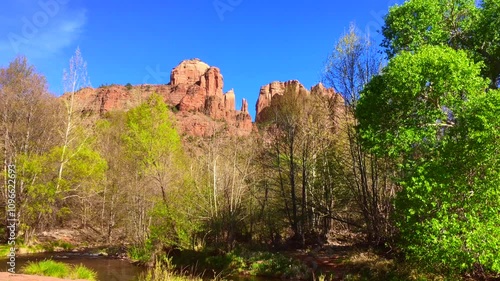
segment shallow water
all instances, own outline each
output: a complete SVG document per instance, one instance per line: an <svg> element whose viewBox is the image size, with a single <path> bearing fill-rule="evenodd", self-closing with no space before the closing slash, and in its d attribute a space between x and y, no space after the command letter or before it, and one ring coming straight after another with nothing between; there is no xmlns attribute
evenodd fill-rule
<svg viewBox="0 0 500 281"><path fill-rule="evenodd" d="M81 264L97 272L99 281L137 281L141 273L145 271L145 268L137 266L125 260L116 259L84 253L64 253L47 253L24 255L18 255L16 258L16 272L20 274L20 269L30 261L40 261L45 259L49 259L70 264ZM7 271L8 267L6 259L0 259L0 271Z"/></svg>
<svg viewBox="0 0 500 281"><path fill-rule="evenodd" d="M26 265L29 262L41 261L47 259L51 259L60 262L76 265L81 264L93 270L97 273L99 281L138 281L141 274L146 271L146 267L141 267L130 263L129 261L93 255L88 253L60 252L56 253L44 253L24 255L20 255L16 256L16 273L20 273L22 267ZM226 276L224 280L245 281L274 281L278 279L252 276ZM6 272L9 267L7 264L7 259L1 257L0 262L0 271Z"/></svg>

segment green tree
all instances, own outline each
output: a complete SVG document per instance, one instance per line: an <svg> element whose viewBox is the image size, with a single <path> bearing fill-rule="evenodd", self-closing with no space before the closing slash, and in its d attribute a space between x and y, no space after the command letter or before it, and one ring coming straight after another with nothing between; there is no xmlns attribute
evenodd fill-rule
<svg viewBox="0 0 500 281"><path fill-rule="evenodd" d="M29 186L37 177L29 177L29 170L25 169L24 162L29 161L37 162L40 156L48 153L60 140L57 129L61 122L61 117L58 113L61 108L57 100L48 93L45 77L37 72L34 66L30 65L25 57L19 56L10 63L8 67L0 69L0 110L1 114L0 125L0 132L2 139L0 146L3 151L0 157L5 167L4 173L8 164L17 164L17 172L18 176L16 198L17 204L17 212L20 222L20 234L24 233L28 243L29 234L24 231L27 222L26 215L28 210L24 207L32 202L28 194ZM1 191L1 201L6 200L6 188ZM1 178L6 178L6 174L2 173Z"/></svg>
<svg viewBox="0 0 500 281"><path fill-rule="evenodd" d="M496 88L500 87L500 19L498 16L500 13L500 0L484 0L480 3L482 8L478 20L473 29L474 49L480 57L485 63L485 70L486 76L492 81L492 87Z"/></svg>
<svg viewBox="0 0 500 281"><path fill-rule="evenodd" d="M393 58L380 75L373 78L363 91L356 113L359 120L359 128L365 145L378 155L388 156L398 161L399 174L396 179L402 190L396 196L396 221L400 231L401 244L408 257L431 269L450 273L473 269L476 265L498 272L500 268L498 262L500 233L494 225L498 225L500 218L498 211L500 200L497 186L500 169L496 148L498 144L497 136L500 123L494 118L500 108L498 91L487 91L488 81L480 76L481 67L470 59L464 51L456 51L447 47L424 46L415 52L403 52Z"/></svg>
<svg viewBox="0 0 500 281"><path fill-rule="evenodd" d="M381 31L385 37L381 46L386 47L386 52L389 57L392 57L401 51L415 51L425 45L446 45L456 49L461 49L467 46L471 37L472 27L477 17L477 9L474 0L410 0L401 5L396 5L390 8L389 12L385 19L385 24Z"/></svg>
<svg viewBox="0 0 500 281"><path fill-rule="evenodd" d="M171 120L168 107L159 95L154 94L146 102L131 110L127 114L127 120L126 122L127 130L123 137L131 156L135 158L141 165L141 176L150 177L153 179L160 190L164 202L167 203L167 192L169 187L175 187L179 183L179 173L182 168L182 149L180 137L175 128Z"/></svg>
<svg viewBox="0 0 500 281"><path fill-rule="evenodd" d="M101 191L107 168L107 162L89 145L81 145L78 150L66 149L72 156L71 161L67 162L63 178L59 179L57 175L62 147L56 146L47 153L29 157L19 157L19 165L25 172L20 178L27 182L26 197L21 206L26 210L23 214L23 225L26 229L25 238L30 238L36 232L60 226L60 222L64 222L69 218L79 219L82 227L92 226L93 218L92 202ZM59 185L59 189L55 188Z"/></svg>
<svg viewBox="0 0 500 281"><path fill-rule="evenodd" d="M192 211L194 202L189 202L193 196L192 181L189 175L188 163L185 157L180 137L173 123L170 111L160 95L152 94L146 102L131 110L126 115L126 129L123 135L123 139L125 146L125 151L136 164L135 172L138 186L134 188L146 191L139 199L149 205L140 210L150 217L142 222L149 226L146 241L137 241L141 244L148 245L148 250L152 252L153 256L159 254L163 246L186 248L191 245L192 237L196 231L198 226L195 215Z"/></svg>
<svg viewBox="0 0 500 281"><path fill-rule="evenodd" d="M466 50L476 62L485 62L482 71L483 76L491 80L490 88L498 88L500 81L500 38L498 13L500 12L500 0L482 0L478 6L474 0L410 0L401 5L392 6L385 20L385 24L382 30L384 38L382 45L390 59L400 51L416 51L421 47L427 45L448 46L458 50Z"/></svg>

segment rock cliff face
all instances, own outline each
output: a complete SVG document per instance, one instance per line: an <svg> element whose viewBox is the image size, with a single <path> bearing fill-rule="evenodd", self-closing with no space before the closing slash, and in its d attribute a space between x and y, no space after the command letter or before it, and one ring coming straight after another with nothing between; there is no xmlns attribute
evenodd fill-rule
<svg viewBox="0 0 500 281"><path fill-rule="evenodd" d="M299 81L295 80L289 80L291 81L281 82L276 81L266 85L262 86L260 90L259 97L256 104L256 123L264 122L264 115L262 114L265 109L271 106L272 100L284 95L284 94L294 92L300 95L320 95L325 96L333 101L338 108L341 109L344 102L342 96L336 93L334 89L325 87L320 83L312 87L311 90L307 90Z"/></svg>
<svg viewBox="0 0 500 281"><path fill-rule="evenodd" d="M244 99L241 110L235 110L235 94L233 90L223 94L223 77L218 68L210 66L198 59L184 60L172 70L169 85L143 85L128 87L114 85L95 89L87 88L76 93L80 104L85 104L86 110L102 113L114 110L127 110L136 106L146 99L154 92L163 96L167 104L178 109L176 117L182 131L188 134L198 136L207 136L212 134L221 127L226 127L230 134L241 135L247 135L251 133L253 128L252 119L248 112L248 104Z"/></svg>
<svg viewBox="0 0 500 281"><path fill-rule="evenodd" d="M163 85L147 85L127 86L114 85L95 88L86 88L79 91L76 96L78 104L83 105L84 110L103 114L109 111L131 109L147 99L151 94L156 93L162 96L167 104L176 111L175 117L182 132L194 136L210 136L217 132L224 131L232 135L245 136L256 130L248 110L248 102L243 98L240 111L235 109L236 99L234 89L223 94L223 77L218 67L212 67L198 59L184 60L172 70L169 84ZM290 92L294 92L303 95L321 95L326 96L339 105L343 104L343 98L331 88L325 88L321 83L308 90L297 79L285 82L274 82L261 87L256 105L256 123L264 122L263 111L271 106L273 100Z"/></svg>

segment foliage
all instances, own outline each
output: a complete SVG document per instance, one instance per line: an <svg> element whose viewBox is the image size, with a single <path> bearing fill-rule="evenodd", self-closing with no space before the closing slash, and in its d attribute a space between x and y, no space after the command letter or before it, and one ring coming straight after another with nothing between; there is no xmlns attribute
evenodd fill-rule
<svg viewBox="0 0 500 281"><path fill-rule="evenodd" d="M473 24L477 17L477 9L474 0L442 0L438 1L430 0L410 0L401 5L396 5L390 8L389 12L385 19L385 25L382 30L384 36L384 40L382 46L386 48L386 52L390 58L402 51L415 51L426 45L447 45L456 49L460 49L467 46Z"/></svg>
<svg viewBox="0 0 500 281"><path fill-rule="evenodd" d="M56 262L52 260L47 260L36 263L34 262L28 264L22 271L27 274L38 275L49 276L54 277L63 278L69 275L70 270L68 265L63 263Z"/></svg>
<svg viewBox="0 0 500 281"><path fill-rule="evenodd" d="M72 250L76 247L69 242L60 240L56 240L56 241L48 243L48 244L44 246L49 248L53 250L51 251L58 250L70 251Z"/></svg>
<svg viewBox="0 0 500 281"><path fill-rule="evenodd" d="M193 184L186 169L186 160L180 138L174 125L167 106L159 95L153 94L146 102L131 110L126 115L126 128L122 137L127 155L136 163L135 172L139 179L139 183L150 190L147 196L149 207L143 211L148 215L148 237L143 238L153 245L151 249L153 256L160 253L164 247L172 247L187 248L192 247L192 237L198 229L198 224L192 214L193 196L191 188ZM147 241L137 241L140 246Z"/></svg>
<svg viewBox="0 0 500 281"><path fill-rule="evenodd" d="M31 225L31 227L44 226L44 224L48 224L47 219L54 215L60 218L67 217L72 211L68 208L69 198L97 193L101 187L100 184L104 179L107 168L107 163L99 154L86 144L77 149L67 149L66 153L71 156L70 160L65 167L64 176L60 180L55 176L62 148L58 146L54 147L51 151L43 155L36 155L29 157L21 154L18 158L19 165L24 171L20 179L30 183L26 188L26 195L27 201L24 202L26 211L24 219L22 223Z"/></svg>
<svg viewBox="0 0 500 281"><path fill-rule="evenodd" d="M243 250L236 250L223 255L211 256L206 259L206 262L209 268L215 269L226 272L230 274L243 274L257 276L277 277L281 278L292 279L298 278L299 279L306 278L309 273L307 268L301 262L278 253L264 252L255 252Z"/></svg>
<svg viewBox="0 0 500 281"><path fill-rule="evenodd" d="M354 250L349 255L342 263L342 266L345 267L345 275L344 280L357 280L402 281L404 280L409 281L442 280L459 280L459 276L456 276L452 279L448 279L447 276L421 271L417 265L409 262L397 259L388 259L385 255L372 250L364 251ZM325 280L329 280L329 275L324 276Z"/></svg>
<svg viewBox="0 0 500 281"><path fill-rule="evenodd" d="M248 258L248 267L250 275L263 276L286 278L288 279L291 278L306 278L309 273L307 268L302 263L291 258L285 257L284 255L280 254L265 252L259 252L251 254Z"/></svg>
<svg viewBox="0 0 500 281"><path fill-rule="evenodd" d="M419 156L423 153L429 153L434 149L436 144L455 122L456 114L459 113L467 99L486 89L485 80L478 76L480 72L480 65L472 63L464 51L457 51L447 48L428 46L415 53L405 52L395 57L383 71L382 75L374 77L372 81L363 89L363 96L358 105L356 116L359 121L365 144L375 151L396 157L402 154Z"/></svg>
<svg viewBox="0 0 500 281"><path fill-rule="evenodd" d="M151 212L152 224L151 226L149 239L155 243L159 243L168 247L175 247L183 249L192 248L192 237L199 229L198 224L191 218L185 214L181 206L166 205L161 202L156 202Z"/></svg>
<svg viewBox="0 0 500 281"><path fill-rule="evenodd" d="M402 245L408 258L418 261L427 269L450 274L472 269L476 264L498 273L500 269L497 259L500 237L494 226L500 222L497 210L500 202L496 184L500 170L495 150L499 146L496 137L500 125L494 116L498 116L500 105L497 91L486 91L488 82L480 76L480 64L473 63L464 51L456 51L446 47L424 46L414 53L402 52L391 60L381 75L374 78L364 90L356 112L364 142L373 152L398 159L400 171L397 180L403 189L396 197L396 221L400 231Z"/></svg>
<svg viewBox="0 0 500 281"><path fill-rule="evenodd" d="M71 279L82 279L86 280L95 281L97 276L95 272L89 269L82 265L72 266L61 262L57 262L52 260L46 260L38 262L30 262L22 269L23 273L29 274L36 275L48 276L53 277Z"/></svg>
<svg viewBox="0 0 500 281"><path fill-rule="evenodd" d="M45 77L37 72L34 66L30 65L25 57L19 56L10 63L8 67L0 69L0 134L2 138L0 158L3 164L3 171L0 175L2 186L7 187L7 164L18 164L19 158L31 159L48 152L59 139L57 127L61 121L58 114L60 107L54 98L48 94ZM26 172L21 165L17 165L18 180L16 190L16 201L19 207L17 214L20 223L30 223L22 215L25 209L21 206L28 200L25 195L26 186L32 182L33 178L23 178ZM4 205L8 198L7 189L5 188L0 191L0 205ZM0 212L6 217L4 207Z"/></svg>
<svg viewBox="0 0 500 281"><path fill-rule="evenodd" d="M297 247L312 238L317 242L329 232L334 220L350 221L350 214L338 212L344 199L335 195L346 194L343 190L344 184L338 180L342 175L335 157L338 152L339 145L344 139L344 135L337 135L340 121L339 113L344 105L338 95L327 96L315 91L309 95L305 93L305 89L291 83L285 87L283 95L278 95L272 101L270 106L262 112L259 118L264 122L262 126L262 143L259 147L258 164L262 176L256 178L258 197L261 203L260 220L266 224L265 228L270 230L268 238L277 246L283 242L283 222L287 223L291 232L289 237Z"/></svg>
<svg viewBox="0 0 500 281"><path fill-rule="evenodd" d="M392 202L396 188L391 179L393 171L387 168L389 160L385 158L381 158L363 149L360 142L359 132L355 130L357 123L354 115L361 91L374 75L379 74L382 64L382 59L369 37L362 37L354 24L351 24L348 31L339 39L328 59L323 77L328 86L334 87L343 98L345 105L337 105L340 109L336 121L336 133L342 141L335 150L331 150L326 158L336 164L333 168L341 175L337 181L346 187L344 194L338 194L337 200L343 200L344 205L349 206L351 210L360 213L361 220L355 221L366 235L369 243L378 245L390 240L395 232L395 228L390 219L392 211Z"/></svg>
<svg viewBox="0 0 500 281"><path fill-rule="evenodd" d="M148 263L151 259L151 258L153 251L153 245L149 242L151 241L147 241L142 245L133 245L129 247L127 252L128 256L132 261L139 262L143 264L144 264Z"/></svg>
<svg viewBox="0 0 500 281"><path fill-rule="evenodd" d="M7 256L10 251L11 247L10 245L0 245L0 256L4 257Z"/></svg>
<svg viewBox="0 0 500 281"><path fill-rule="evenodd" d="M485 63L485 67L484 71L487 77L490 78L493 87L500 88L500 29L497 27L500 26L500 19L498 16L500 13L500 1L496 0L483 0L481 3L481 13L479 14L479 18L473 29L474 50Z"/></svg>
<svg viewBox="0 0 500 281"><path fill-rule="evenodd" d="M500 0L482 0L478 6L474 0L442 0L438 1L428 0L410 0L401 5L392 6L385 20L385 24L382 30L385 38L382 44L389 58L391 58L401 51L415 51L426 45L449 46L457 50L464 50L478 62L482 60L485 64L482 71L484 77L489 78L491 82L490 87L497 88L500 82L500 43L500 35L498 27L499 21L497 16L500 11Z"/></svg>
<svg viewBox="0 0 500 281"><path fill-rule="evenodd" d="M76 279L93 280L97 280L97 273L94 271L80 264L73 267L73 272L70 276L71 279Z"/></svg>
<svg viewBox="0 0 500 281"><path fill-rule="evenodd" d="M172 185L180 178L174 173L181 168L182 162L182 148L179 136L171 120L168 108L160 96L155 94L150 97L148 101L133 109L127 113L127 130L123 137L128 149L129 154L139 162L142 176L151 176L157 183L161 190L164 201L166 201L166 191L167 185Z"/></svg>
<svg viewBox="0 0 500 281"><path fill-rule="evenodd" d="M164 262L157 261L154 267L149 269L146 274L142 275L139 280L142 281L199 281L204 280L199 277L183 275L174 273L174 269L170 259L168 259Z"/></svg>

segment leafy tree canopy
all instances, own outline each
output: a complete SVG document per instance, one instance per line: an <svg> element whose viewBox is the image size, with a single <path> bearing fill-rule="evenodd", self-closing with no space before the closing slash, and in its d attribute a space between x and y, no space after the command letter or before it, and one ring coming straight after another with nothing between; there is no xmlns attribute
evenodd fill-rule
<svg viewBox="0 0 500 281"><path fill-rule="evenodd" d="M365 145L380 155L387 155L399 160L401 171L396 180L403 189L396 197L396 219L401 235L402 246L409 257L435 269L449 270L456 273L462 270L469 270L476 264L498 272L500 264L496 259L499 253L500 233L495 225L500 223L498 212L500 200L497 184L500 179L500 166L497 154L499 122L496 117L500 112L500 98L498 90L488 90L488 81L480 76L480 64L474 63L464 51L457 51L448 47L424 46L414 52L401 52L392 59L380 75L375 77L364 89L356 112L360 123L359 128Z"/></svg>

